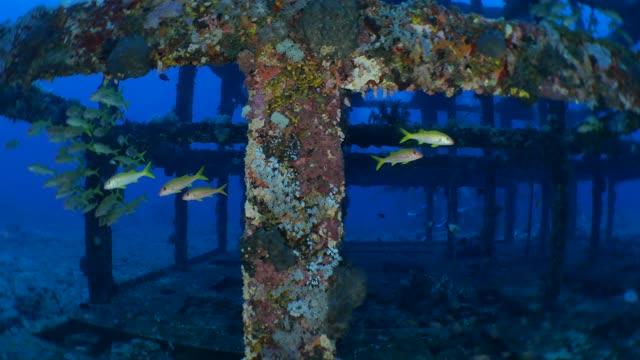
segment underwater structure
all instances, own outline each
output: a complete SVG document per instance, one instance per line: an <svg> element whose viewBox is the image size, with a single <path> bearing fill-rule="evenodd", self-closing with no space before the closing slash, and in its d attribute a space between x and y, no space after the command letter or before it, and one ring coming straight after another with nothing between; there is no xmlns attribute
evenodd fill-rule
<svg viewBox="0 0 640 360"><path fill-rule="evenodd" d="M546 23L536 24L484 18L475 14L463 14L430 1L411 1L396 5L374 0L321 1L219 0L108 0L54 9L36 8L13 24L0 26L0 112L7 117L36 123L50 117L49 132L59 131L78 104L41 91L31 82L73 74L104 73L106 88L117 88L117 81L181 65L176 113L179 122L143 124L132 122L109 126L102 142L117 145L119 135L127 135L138 149L149 149L149 159L168 172L180 175L195 172L200 164L227 164L209 168L207 176L223 179L234 173L243 173L246 192L242 253L244 346L246 359L293 358L334 359L337 333L331 330L332 295L341 281L341 243L343 236L343 205L346 183L424 186L431 194L440 181L432 176L433 168L456 173L456 182L448 185L452 220L455 216L456 188L465 184L484 184L483 251L488 258L494 257L496 187L512 188L517 180L544 183L549 237L550 263L546 295L551 304L560 289L567 235L571 230L571 187L576 177L597 178L593 199L600 198L604 185L602 169L607 168L617 175L608 185L625 178L640 178L640 169L624 165L639 159L635 144L617 142L617 134L606 129L585 132L567 128L564 101L575 101L623 112L625 133L640 128L640 56L616 44ZM412 164L372 178L371 160L368 155L342 152L345 142L365 147L397 144L401 136L390 124L347 125L342 116L349 106L360 106L350 95L371 90L389 92L405 90L452 96L467 89L483 97L483 127L465 128L452 123L440 129L455 139L457 147L483 148L484 157L468 158L454 154L430 157L419 165ZM248 126L191 122L189 95L193 90L194 67L236 63L244 76L249 97L242 111ZM85 215L86 268L92 302L108 302L115 292L111 266L111 235L109 223L99 221L92 207ZM509 128L495 124L493 94L534 102L545 97L548 123L542 130ZM177 268L188 268L185 202L176 201L175 256ZM99 171L100 177L87 177L85 189L94 189L118 169L97 151L87 153L86 161ZM246 150L188 151L191 142L246 143ZM584 153L611 154L605 161L594 155L598 171L569 155ZM425 127L434 125L433 108L421 107ZM592 244L595 255L600 242L599 225L593 225ZM596 201L593 215L599 223L603 204ZM152 143L171 142L171 149L152 149ZM92 194L95 205L111 195ZM443 101L446 112L457 110ZM513 227L513 218L504 224Z"/></svg>

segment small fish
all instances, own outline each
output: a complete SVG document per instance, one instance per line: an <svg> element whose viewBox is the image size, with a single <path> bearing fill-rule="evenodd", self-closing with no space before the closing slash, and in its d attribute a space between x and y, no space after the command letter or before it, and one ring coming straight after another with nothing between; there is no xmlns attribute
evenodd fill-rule
<svg viewBox="0 0 640 360"><path fill-rule="evenodd" d="M70 140L78 137L82 135L85 131L85 130L81 128L71 127L65 127L63 133L65 140Z"/></svg>
<svg viewBox="0 0 640 360"><path fill-rule="evenodd" d="M185 175L171 180L164 185L161 189L159 196L164 196L181 192L185 188L189 186L195 181L199 179L201 180L208 181L208 178L203 175L204 167L203 165L195 175Z"/></svg>
<svg viewBox="0 0 640 360"><path fill-rule="evenodd" d="M165 81L170 81L170 79L166 73L163 73L159 74L159 76L160 80Z"/></svg>
<svg viewBox="0 0 640 360"><path fill-rule="evenodd" d="M147 199L146 194L143 194L142 196L128 203L123 206L124 214L127 215L133 214L138 206L144 201L144 202L148 202L148 197Z"/></svg>
<svg viewBox="0 0 640 360"><path fill-rule="evenodd" d="M136 160L126 156L116 156L109 162L114 165L118 165L122 167L126 167L135 166L139 165L139 162Z"/></svg>
<svg viewBox="0 0 640 360"><path fill-rule="evenodd" d="M193 200L197 201L201 201L205 198L214 196L217 192L223 195L228 196L224 190L228 184L225 184L217 188L209 187L204 187L194 188L188 191L183 195L182 199L186 201L191 201Z"/></svg>
<svg viewBox="0 0 640 360"><path fill-rule="evenodd" d="M449 231L453 234L456 235L460 234L462 231L462 230L458 225L451 223L449 223L448 226Z"/></svg>
<svg viewBox="0 0 640 360"><path fill-rule="evenodd" d="M50 126L46 127L46 133L48 137L49 137L51 142L56 143L61 143L65 141L66 140L65 135L66 126L61 126L58 125L54 126Z"/></svg>
<svg viewBox="0 0 640 360"><path fill-rule="evenodd" d="M423 157L423 154L418 151L414 149L402 149L391 153L387 156L383 158L375 156L371 157L377 161L376 172L381 168L383 164L388 163L392 164L392 166L398 163L406 164L412 161L417 160Z"/></svg>
<svg viewBox="0 0 640 360"><path fill-rule="evenodd" d="M48 128L47 127L51 126L51 118L47 120L43 120L35 122L31 125L27 132L27 136L34 136L39 135L44 131Z"/></svg>
<svg viewBox="0 0 640 360"><path fill-rule="evenodd" d="M123 146L127 145L127 136L119 135L117 138L117 142L121 147L125 147Z"/></svg>
<svg viewBox="0 0 640 360"><path fill-rule="evenodd" d="M143 160L145 155L146 151L140 152L133 146L129 146L126 150L125 153L128 157L133 158L137 160Z"/></svg>
<svg viewBox="0 0 640 360"><path fill-rule="evenodd" d="M377 216L382 219L386 218L385 217L385 214L383 213L378 213Z"/></svg>
<svg viewBox="0 0 640 360"><path fill-rule="evenodd" d="M116 91L115 89L108 87L102 87L89 97L91 101L98 102L105 105L117 107L123 107L127 110L129 103L124 101L122 95L122 91Z"/></svg>
<svg viewBox="0 0 640 360"><path fill-rule="evenodd" d="M68 197L77 193L78 191L78 187L73 187L69 189L59 189L55 197L55 199L60 199Z"/></svg>
<svg viewBox="0 0 640 360"><path fill-rule="evenodd" d="M13 150L17 148L20 144L20 142L16 139L12 139L8 141L7 141L4 146L6 150Z"/></svg>
<svg viewBox="0 0 640 360"><path fill-rule="evenodd" d="M28 167L29 171L33 173L38 175L42 175L46 176L55 175L55 171L51 169L46 166L39 164L33 164Z"/></svg>
<svg viewBox="0 0 640 360"><path fill-rule="evenodd" d="M119 192L114 192L106 197L99 203L94 214L96 218L101 217L107 215L110 211L121 203L121 196Z"/></svg>
<svg viewBox="0 0 640 360"><path fill-rule="evenodd" d="M91 203L87 205L82 209L81 210L83 214L85 214L89 212L95 208L96 208L97 204L95 203Z"/></svg>
<svg viewBox="0 0 640 360"><path fill-rule="evenodd" d="M448 219L447 217L443 217L440 221L441 222L439 222L434 225L438 228L442 227L443 226L447 223Z"/></svg>
<svg viewBox="0 0 640 360"><path fill-rule="evenodd" d="M89 144L89 149L97 154L105 155L109 155L116 154L116 153L117 152L107 145L102 143L97 142L90 145Z"/></svg>
<svg viewBox="0 0 640 360"><path fill-rule="evenodd" d="M451 137L439 131L433 130L420 130L415 133L411 133L401 128L400 130L404 136L400 141L400 144L412 139L415 140L420 144L428 144L432 147L445 146L453 145L454 141Z"/></svg>
<svg viewBox="0 0 640 360"><path fill-rule="evenodd" d="M103 114L103 110L94 108L87 108L82 115L82 117L88 120L94 120L100 118Z"/></svg>
<svg viewBox="0 0 640 360"><path fill-rule="evenodd" d="M125 215L126 207L124 206L120 206L112 209L108 213L103 216L102 215L99 219L99 225L102 226L110 226L117 222L120 217L124 215Z"/></svg>
<svg viewBox="0 0 640 360"><path fill-rule="evenodd" d="M137 183L140 178L145 176L150 178L155 179L155 175L152 174L149 170L151 167L151 163L150 161L142 171L138 172L134 170L123 172L115 175L110 178L105 182L104 187L105 190L124 189L128 185L132 183Z"/></svg>
<svg viewBox="0 0 640 360"><path fill-rule="evenodd" d="M72 197L68 197L65 201L63 206L65 210L74 210L72 211L84 209L83 208L88 205L83 201L84 200L77 197L73 196Z"/></svg>
<svg viewBox="0 0 640 360"><path fill-rule="evenodd" d="M407 216L412 217L417 215L417 212L413 211L407 211Z"/></svg>
<svg viewBox="0 0 640 360"><path fill-rule="evenodd" d="M96 137L100 138L106 136L110 130L110 128L108 127L98 127L98 128L94 130L93 135Z"/></svg>
<svg viewBox="0 0 640 360"><path fill-rule="evenodd" d="M586 118L584 122L578 126L577 131L578 133L582 134L599 131L603 129L603 125L601 121L596 116L592 115L591 115Z"/></svg>
<svg viewBox="0 0 640 360"><path fill-rule="evenodd" d="M55 157L54 162L57 164L69 164L74 162L79 159L73 155L69 154L60 154Z"/></svg>
<svg viewBox="0 0 640 360"><path fill-rule="evenodd" d="M73 127L77 127L90 132L92 127L89 121L83 118L79 117L70 117L66 119L66 124Z"/></svg>
<svg viewBox="0 0 640 360"><path fill-rule="evenodd" d="M75 117L82 117L83 113L83 108L77 105L73 105L73 106L68 107L65 112L65 115L70 118Z"/></svg>
<svg viewBox="0 0 640 360"><path fill-rule="evenodd" d="M67 153L70 154L80 154L84 153L88 146L88 145L82 142L75 142L67 147Z"/></svg>

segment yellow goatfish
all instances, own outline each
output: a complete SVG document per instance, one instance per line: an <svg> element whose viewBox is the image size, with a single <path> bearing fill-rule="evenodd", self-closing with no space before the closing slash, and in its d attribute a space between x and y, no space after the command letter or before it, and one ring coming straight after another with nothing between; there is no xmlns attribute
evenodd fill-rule
<svg viewBox="0 0 640 360"><path fill-rule="evenodd" d="M406 164L406 163L422 158L423 154L418 151L414 149L402 149L391 153L387 157L381 158L376 156L372 156L378 163L376 169L376 171L380 169L382 165L389 162L392 166L398 163Z"/></svg>
<svg viewBox="0 0 640 360"><path fill-rule="evenodd" d="M214 196L217 193L227 196L227 194L224 190L228 184L225 184L217 188L209 187L202 187L194 188L188 191L183 195L182 199L186 201L201 201L205 198Z"/></svg>
<svg viewBox="0 0 640 360"><path fill-rule="evenodd" d="M140 178L145 176L150 178L155 179L155 176L149 171L151 166L151 162L149 162L143 170L139 172L133 170L120 173L113 176L106 181L104 187L105 190L120 189L124 189L128 185L132 183L136 183Z"/></svg>
<svg viewBox="0 0 640 360"><path fill-rule="evenodd" d="M411 133L401 128L400 130L404 136L400 141L400 144L412 139L418 141L419 144L428 144L432 147L445 146L453 145L454 141L451 137L439 131L435 130L420 130L415 133Z"/></svg>
<svg viewBox="0 0 640 360"><path fill-rule="evenodd" d="M203 165L198 172L194 175L185 175L171 180L164 185L160 191L159 196L165 196L181 192L185 188L191 185L195 181L199 179L201 180L208 181L208 178L203 175L204 167Z"/></svg>

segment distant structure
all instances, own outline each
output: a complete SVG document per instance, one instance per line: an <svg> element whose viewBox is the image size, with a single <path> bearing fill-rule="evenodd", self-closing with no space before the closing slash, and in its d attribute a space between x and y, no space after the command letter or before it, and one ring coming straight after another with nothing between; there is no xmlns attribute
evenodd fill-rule
<svg viewBox="0 0 640 360"><path fill-rule="evenodd" d="M231 174L244 174L246 190L244 235L242 241L245 359L290 358L334 359L336 334L328 328L331 311L329 296L337 282L343 226L342 207L346 184L378 184L425 187L427 214L432 217L434 187L444 185L448 193L450 219L455 221L458 186L484 187L483 250L488 259L495 256L497 187L507 188L507 207L515 207L514 184L534 181L544 186L543 222L541 238L551 253L546 296L551 304L559 292L567 238L575 223L569 212L576 179L594 178L594 200L602 194L606 175L612 195L616 181L640 177L640 169L623 166L638 159L637 144L619 142L617 133L602 125L593 131L579 131L568 127L564 100L624 111L624 132L639 128L640 90L637 53L545 22L537 25L484 18L447 9L431 1L410 1L397 6L374 0L214 1L105 0L99 5L94 3L54 9L37 8L9 27L0 27L0 114L27 121L51 117L53 126L65 126L67 109L76 105L30 86L34 80L81 73L103 73L114 88L120 79L143 76L153 69L181 66L176 111L177 121L147 124L128 122L110 127L104 141L115 145L120 134L126 134L148 152L146 156L169 175L195 172L200 165L207 165L209 177L225 179ZM480 95L482 127L468 129L451 123L440 129L456 139L457 146L484 149L483 157L464 157L452 152L373 175L370 158L362 153L343 154L343 141L362 146L397 145L400 134L389 124L346 126L342 120L350 94L369 90L389 92L408 89L451 97L466 89ZM249 96L242 110L248 125L190 122L195 66L238 63ZM111 263L111 229L96 222L93 209L86 212L86 272L93 302L108 302L114 291ZM541 129L511 129L507 110L496 124L494 95L518 98L530 103L547 97L539 106ZM220 115L228 115L245 100L238 87L239 74L235 68L213 69L224 80ZM449 98L430 98L419 92L409 106L422 110L422 125L433 127L438 109L452 116L459 110ZM176 200L174 243L177 269L187 269L186 204ZM86 160L99 169L101 182L116 171L106 156L88 152ZM224 201L217 210L219 245L226 249ZM221 151L189 151L190 142L213 142L225 145ZM606 239L610 237L614 198L608 200ZM593 249L600 247L599 227L594 227L590 238ZM594 201L594 224L602 214L602 201ZM572 161L570 154L593 153L588 160ZM505 217L505 234L513 233L513 218ZM245 153L225 147L246 142ZM448 240L450 255L455 256L455 238ZM481 1L472 1L472 10L481 11ZM428 176L437 167L441 178ZM100 184L86 180L87 189ZM456 180L442 185L442 178ZM95 247L97 235L103 242ZM609 154L604 161L597 154Z"/></svg>

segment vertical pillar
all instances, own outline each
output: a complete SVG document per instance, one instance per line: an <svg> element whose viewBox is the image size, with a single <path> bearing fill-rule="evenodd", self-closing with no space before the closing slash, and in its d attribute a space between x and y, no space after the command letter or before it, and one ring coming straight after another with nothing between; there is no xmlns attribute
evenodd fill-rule
<svg viewBox="0 0 640 360"><path fill-rule="evenodd" d="M112 260L113 252L111 227L107 225L100 226L99 220L95 215L95 209L84 214L85 255L81 259L81 269L88 279L89 298L91 303L96 304L102 304L109 303L116 290L115 283L113 276L113 264ZM87 164L87 168L98 170L100 174L113 174L116 170L115 166L109 164L100 156L92 152L86 152L85 157ZM95 176L86 178L84 188L87 189L94 189L102 185L101 180ZM92 201L100 202L107 196L105 195L96 194Z"/></svg>
<svg viewBox="0 0 640 360"><path fill-rule="evenodd" d="M514 241L515 227L517 207L516 206L518 185L517 180L511 179L506 179L507 183L505 187L504 220L503 238L506 245L509 246L513 245ZM513 123L512 118L507 116L508 115L504 112L500 114L500 127L506 129L511 129Z"/></svg>
<svg viewBox="0 0 640 360"><path fill-rule="evenodd" d="M186 270L188 266L188 203L182 200L182 193L175 194L174 203L174 252L174 259L176 268L180 270ZM192 122L192 113L195 79L197 68L193 66L184 66L179 69L179 76L177 84L176 102L175 111L178 121L188 123ZM185 146L182 150L188 150L189 146ZM178 177L184 174L177 173Z"/></svg>
<svg viewBox="0 0 640 360"><path fill-rule="evenodd" d="M447 194L448 198L447 205L448 212L447 219L447 224L458 224L458 189L456 183L452 181L452 183L448 186L447 190ZM456 236L453 232L448 229L447 234L447 245L448 253L454 260L456 257Z"/></svg>
<svg viewBox="0 0 640 360"><path fill-rule="evenodd" d="M300 63L287 60L269 47L258 49L261 64L257 67L252 53L241 53L239 62L247 78L246 85L249 90L248 135L245 163L246 200L245 205L245 228L241 244L244 304L243 309L245 359L333 359L335 355L335 336L328 327L331 285L336 283L336 268L341 260L339 250L343 234L341 203L345 192L344 162L341 144L344 136L340 127L340 98L338 89L327 85L326 80L332 77L331 72L309 58Z"/></svg>
<svg viewBox="0 0 640 360"><path fill-rule="evenodd" d="M578 200L577 191L577 181L575 176L571 176L569 182L568 193L569 199L569 203L568 228L567 233L568 241L571 241L576 238L577 224L577 198Z"/></svg>
<svg viewBox="0 0 640 360"><path fill-rule="evenodd" d="M601 227L603 204L603 193L605 189L605 180L602 174L602 166L599 153L593 155L592 160L592 214L590 234L590 243L589 258L591 262L596 261L600 248L601 236Z"/></svg>
<svg viewBox="0 0 640 360"><path fill-rule="evenodd" d="M551 211L553 199L553 188L550 182L552 181L545 176L545 178L541 184L541 211L538 238L539 243L538 246L540 254L547 254L548 248L551 220Z"/></svg>
<svg viewBox="0 0 640 360"><path fill-rule="evenodd" d="M570 166L568 153L563 142L563 136L565 129L565 118L566 106L564 102L556 101L551 101L549 111L554 117L551 126L555 137L557 149L553 153L550 168L551 172L552 194L552 225L550 241L551 252L550 252L548 281L545 294L545 300L548 305L552 304L558 297L561 287L564 270L567 232L569 197L568 199L569 171Z"/></svg>
<svg viewBox="0 0 640 360"><path fill-rule="evenodd" d="M434 215L435 217L435 204L434 200L435 192L433 186L426 186L425 189L425 203L425 221L426 225L425 228L426 232L425 241L428 242L433 242L433 231L435 224Z"/></svg>
<svg viewBox="0 0 640 360"><path fill-rule="evenodd" d="M421 91L417 91L412 100L414 103L418 104L421 116L421 123L424 129L431 129L437 122L437 107L435 106L436 98ZM431 183L427 183L423 187L425 194L425 228L425 241L429 242L433 241L434 209L435 186ZM425 146L423 149L423 153L427 154L435 152L434 149Z"/></svg>
<svg viewBox="0 0 640 360"><path fill-rule="evenodd" d="M175 267L179 270L186 271L188 268L188 205L187 201L182 200L182 193L174 195L174 234L172 238L174 245L174 259Z"/></svg>
<svg viewBox="0 0 640 360"><path fill-rule="evenodd" d="M113 276L113 260L112 231L109 225L101 226L98 218L95 217L95 208L84 214L85 232L85 254L80 261L81 270L87 276L90 302L94 304L102 304L109 303L116 291L116 285ZM84 155L87 168L97 170L99 174L107 175L115 173L117 167L110 164L106 158L93 152L86 151ZM94 176L90 176L85 179L84 189L91 189L102 188L103 184L101 178ZM92 201L99 203L108 195L95 194ZM117 89L117 82L111 79L105 86Z"/></svg>
<svg viewBox="0 0 640 360"><path fill-rule="evenodd" d="M608 180L607 189L607 210L606 217L605 240L606 243L611 244L613 240L613 233L615 217L615 208L617 196L616 189L616 181L611 175Z"/></svg>
<svg viewBox="0 0 640 360"><path fill-rule="evenodd" d="M529 182L529 195L528 204L527 227L527 235L525 243L525 257L529 257L531 247L532 229L533 216L534 200L534 193L535 185L532 179Z"/></svg>
<svg viewBox="0 0 640 360"><path fill-rule="evenodd" d="M483 222L481 234L483 246L483 250L486 257L493 258L495 249L496 213L497 206L496 201L496 171L494 165L488 165L485 170L484 193ZM482 117L481 121L484 126L491 127L495 125L494 108L494 100L493 96L479 96L481 104L482 112ZM493 152L485 149L484 154L487 165L492 163L491 159Z"/></svg>
<svg viewBox="0 0 640 360"><path fill-rule="evenodd" d="M513 245L514 241L515 230L516 214L516 210L517 186L515 182L507 185L505 193L504 220L504 238L505 244L509 246Z"/></svg>
<svg viewBox="0 0 640 360"><path fill-rule="evenodd" d="M458 191L457 174L454 174L450 180L447 190L447 196L448 200L447 205L447 223L459 225L458 212ZM456 235L447 228L447 245L449 255L453 257L454 261L457 259L456 240ZM447 107L447 117L449 120L457 118L457 110L455 97L452 97ZM448 152L450 156L454 156L458 153L456 147L451 147Z"/></svg>
<svg viewBox="0 0 640 360"><path fill-rule="evenodd" d="M228 64L221 66L208 66L221 80L220 103L218 110L218 114L227 116L232 118L236 108L245 104L247 100L246 90L243 87L244 74L240 70L238 64ZM216 211L217 227L216 231L217 235L217 251L225 253L228 249L228 198L224 196L219 196L216 200ZM229 181L228 177L218 179L218 186Z"/></svg>
<svg viewBox="0 0 640 360"><path fill-rule="evenodd" d="M227 238L228 234L228 196L216 196L216 217L217 227L216 232L217 236L217 251L225 253L228 249L228 242ZM220 186L225 183L228 183L230 177L218 177L217 186Z"/></svg>

